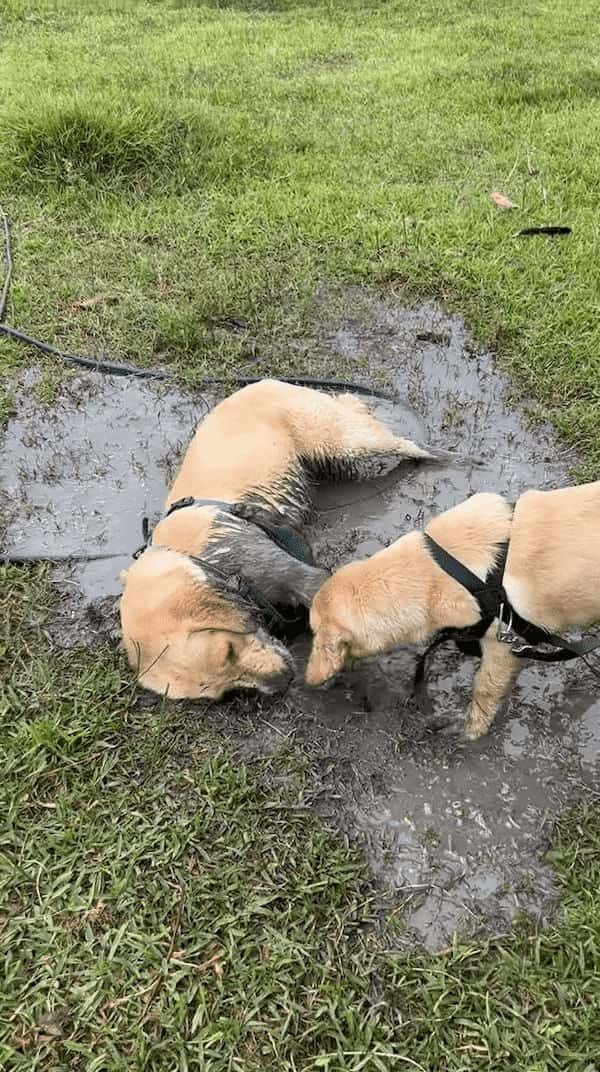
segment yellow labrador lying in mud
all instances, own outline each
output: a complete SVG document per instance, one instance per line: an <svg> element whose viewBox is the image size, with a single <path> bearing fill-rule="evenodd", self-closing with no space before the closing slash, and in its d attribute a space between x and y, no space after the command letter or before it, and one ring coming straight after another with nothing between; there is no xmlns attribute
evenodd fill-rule
<svg viewBox="0 0 600 1072"><path fill-rule="evenodd" d="M466 721L451 719L449 730L462 729L469 740L486 734L521 665L520 658L532 657L551 662L589 652L600 645L600 639L569 643L555 632L600 622L600 482L548 492L530 490L519 498L514 508L497 494L480 493L432 519L424 532L411 532L367 560L350 563L332 575L314 597L309 617L315 639L306 673L307 684L318 687L333 678L348 660L380 654L398 646L434 640L456 639L458 644L480 646L481 663L474 679L472 700ZM551 644L554 652L541 652L538 644Z"/></svg>
<svg viewBox="0 0 600 1072"><path fill-rule="evenodd" d="M219 404L200 425L186 453L167 500L167 512L154 529L149 543L128 571L120 575L124 588L120 606L123 640L129 661L144 687L172 698L218 698L234 688L256 688L268 694L288 686L293 672L289 651L265 629L264 613L278 605L307 606L328 575L313 564L309 550L297 528L309 514L311 481L317 476L359 476L368 461L443 458L395 434L371 414L365 403L348 394L332 395L279 381L265 380L239 390Z"/></svg>

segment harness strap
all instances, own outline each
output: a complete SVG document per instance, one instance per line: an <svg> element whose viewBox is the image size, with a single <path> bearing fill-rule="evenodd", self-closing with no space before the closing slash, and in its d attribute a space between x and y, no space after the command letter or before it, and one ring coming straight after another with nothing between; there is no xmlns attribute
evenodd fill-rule
<svg viewBox="0 0 600 1072"><path fill-rule="evenodd" d="M438 544L426 531L423 535L428 549L433 558L443 571L453 578L475 598L479 606L482 618L488 618L488 625L496 618L501 602L507 602L502 583L509 545L507 540L498 545L499 549L495 564L483 580Z"/></svg>
<svg viewBox="0 0 600 1072"><path fill-rule="evenodd" d="M244 504L235 504L213 499L199 499L189 496L180 499L171 504L163 516L163 520L180 509L195 506L212 506L229 515L257 526L275 543L291 556L308 565L314 564L311 548L300 532L289 526L281 526L271 525L248 516L248 506ZM260 615L269 627L294 625L300 617L289 618L277 608L253 585L246 581L241 574L227 574L218 567L193 554L184 552L189 559L208 573L213 573L231 592L235 592L245 603ZM143 517L142 526L144 543L132 556L136 560L146 549L150 543L151 535L148 517Z"/></svg>
<svg viewBox="0 0 600 1072"><path fill-rule="evenodd" d="M480 639L484 634L489 626L488 621L482 621L464 630L449 628L440 630L417 660L413 682L413 694L418 707L423 714L429 716L432 709L426 687L425 672L428 658L436 648L450 641L454 642L464 655L480 655Z"/></svg>
<svg viewBox="0 0 600 1072"><path fill-rule="evenodd" d="M275 525L248 515L249 509L247 504L230 503L213 499L200 499L189 496L180 499L171 504L164 514L162 520L166 519L172 514L182 508L212 506L217 508L222 512L261 529L274 543L291 556L308 565L314 565L314 560L311 548L302 534L296 529L289 525ZM133 558L139 557L149 544L151 535L148 518L144 517L142 521L143 545L134 553Z"/></svg>
<svg viewBox="0 0 600 1072"><path fill-rule="evenodd" d="M480 655L480 640L497 616L500 606L506 599L502 583L508 551L508 541L503 541L498 547L496 562L483 580L438 544L428 533L423 533L424 539L428 550L438 566L465 588L477 601L481 615L480 620L469 627L448 627L439 631L417 661L413 683L413 691L416 703L424 715L429 716L431 707L426 688L425 677L426 664L431 653L444 642L453 641L464 654Z"/></svg>
<svg viewBox="0 0 600 1072"><path fill-rule="evenodd" d="M427 714L430 709L425 687L425 671L427 658L440 645L451 640L466 654L476 654L479 642L495 619L499 619L499 629L506 628L506 642L511 644L511 650L515 657L549 663L568 661L588 654L600 647L600 640L598 636L572 641L554 633L548 632L521 617L510 604L503 585L503 580L509 546L509 540L501 542L495 565L483 580L438 544L428 533L424 533L424 540L431 555L440 568L464 587L477 601L481 614L480 621L469 627L450 627L440 630L417 661L413 685L417 705ZM554 651L543 651L538 648L541 643L553 647ZM516 637L522 638L526 643L520 643Z"/></svg>
<svg viewBox="0 0 600 1072"><path fill-rule="evenodd" d="M482 636L497 617L511 631L529 643L522 644L514 643L512 649L516 657L537 659L546 662L562 661L588 654L600 646L600 638L593 637L582 640L570 640L533 624L522 617L512 608L503 586L503 577L508 553L509 541L504 541L500 546L500 552L495 565L483 581L433 540L428 533L423 534L431 555L440 567L471 593L477 601L481 611L482 620L477 625L478 633L473 633L473 628L452 630L446 638L459 640L462 635L466 637ZM546 644L561 650L554 652L538 652L535 645Z"/></svg>
<svg viewBox="0 0 600 1072"><path fill-rule="evenodd" d="M173 513L183 508L194 506L214 506L225 512L231 513L235 508L233 504L211 498L203 499L198 499L191 496L187 496L177 500L171 504L164 514L164 518L168 517Z"/></svg>
<svg viewBox="0 0 600 1072"><path fill-rule="evenodd" d="M190 496L178 500L171 505L164 516L167 517L179 509L194 506L213 506L219 508L222 512L256 526L264 532L268 537L282 549L292 556L308 565L314 565L314 561L311 548L301 533L290 525L277 525L249 516L249 509L247 504L228 503L212 499L198 499Z"/></svg>
<svg viewBox="0 0 600 1072"><path fill-rule="evenodd" d="M202 568L204 572L208 574L213 573L226 588L240 598L251 610L259 612L263 619L263 624L267 623L271 627L281 627L294 624L298 618L289 618L263 596L260 591L238 574L227 574L213 564L209 563L197 556L186 555L192 562Z"/></svg>

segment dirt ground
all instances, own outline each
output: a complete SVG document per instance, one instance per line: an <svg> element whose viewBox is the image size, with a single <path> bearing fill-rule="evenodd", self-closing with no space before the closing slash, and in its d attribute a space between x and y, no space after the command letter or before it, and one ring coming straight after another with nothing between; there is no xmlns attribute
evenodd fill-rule
<svg viewBox="0 0 600 1072"><path fill-rule="evenodd" d="M185 706L190 739L208 722L245 761L272 757L273 778L286 776L282 753L303 765L305 792L302 802L365 848L372 871L403 909L398 943L441 949L456 931L504 933L521 911L544 919L554 900L553 871L542 859L553 823L568 803L597 796L600 707L591 673L583 665L526 667L488 738L471 745L445 739L425 728L410 696L415 653L406 650L358 665L326 693L308 691L300 681L309 641L300 637L292 644L299 668L298 682L283 699L263 701L251 695L206 708ZM483 464L428 468L410 465L374 483L321 489L317 516L308 533L318 560L328 567L371 553L477 490L496 490L514 500L524 488L565 486L575 458L559 449L549 428L509 400L510 384L473 345L463 324L428 305L410 312L357 290L348 290L321 328L317 373L385 380L398 397L394 407L382 402L379 412L406 434L478 459ZM216 397L187 394L162 384L86 374L74 377L59 402L48 408L35 399L36 372L29 372L23 381L17 413L5 432L0 470L5 549L27 555L109 554L115 557L55 568L58 598L51 629L56 644L94 643L115 635L118 574L141 541L141 518L159 516L167 484L196 424ZM466 707L474 662L449 649L433 656L429 689L437 710Z"/></svg>

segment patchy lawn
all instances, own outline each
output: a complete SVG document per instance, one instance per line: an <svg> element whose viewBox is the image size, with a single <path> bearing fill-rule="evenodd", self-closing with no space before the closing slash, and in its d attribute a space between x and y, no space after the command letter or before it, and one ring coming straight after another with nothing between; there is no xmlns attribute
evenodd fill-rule
<svg viewBox="0 0 600 1072"><path fill-rule="evenodd" d="M185 717L133 706L133 687L112 655L49 655L43 633L43 612L47 596L43 570L28 579L15 569L4 574L1 599L2 733L0 920L3 977L0 992L0 1061L6 1069L38 1070L247 1070L253 1072L320 1069L375 1072L404 1066L441 1072L489 1068L594 1072L600 1045L600 836L596 814L583 810L559 831L552 856L564 894L561 921L538 934L525 927L511 941L459 944L437 956L386 953L386 935L372 926L375 900L358 857L328 834L298 804L301 785L266 791L259 785L261 772L233 764L208 732L190 762Z"/></svg>
<svg viewBox="0 0 600 1072"><path fill-rule="evenodd" d="M434 294L464 312L480 339L497 348L522 392L531 392L585 457L587 475L600 475L600 379L597 179L600 169L597 111L600 77L592 50L598 11L590 2L524 5L459 2L233 3L165 2L100 5L89 0L0 0L0 199L13 224L16 270L8 321L75 350L168 366L186 380L228 369L284 371L290 364L285 342L308 331L318 282L370 282L399 297ZM558 830L553 855L562 888L563 916L542 934L525 927L511 940L456 946L439 957L393 955L372 919L374 900L361 860L297 807L302 783L266 790L257 770L235 765L210 731L189 764L185 719L137 706L129 676L114 653L55 654L43 634L47 590L44 572L2 572L2 618L0 919L3 977L0 993L0 1064L19 1070L268 1072L513 1069L517 1072L595 1072L600 1046L600 838L597 810L581 811ZM565 239L511 237L521 226L566 223L574 232ZM32 356L0 340L0 361L6 374ZM517 205L503 212L488 199L494 189ZM232 316L245 330L223 333L217 324ZM0 419L11 416L10 386L0 400Z"/></svg>

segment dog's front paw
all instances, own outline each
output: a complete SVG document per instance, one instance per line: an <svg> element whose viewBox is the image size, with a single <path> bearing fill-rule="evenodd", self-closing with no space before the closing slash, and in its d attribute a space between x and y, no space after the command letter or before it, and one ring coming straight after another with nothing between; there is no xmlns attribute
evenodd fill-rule
<svg viewBox="0 0 600 1072"><path fill-rule="evenodd" d="M471 741L476 741L486 736L492 723L495 711L490 711L479 705L473 703L469 711L464 727L464 735L466 740Z"/></svg>
<svg viewBox="0 0 600 1072"><path fill-rule="evenodd" d="M480 741L487 736L489 728L488 726L472 726L467 722L464 726L464 739L470 742Z"/></svg>

